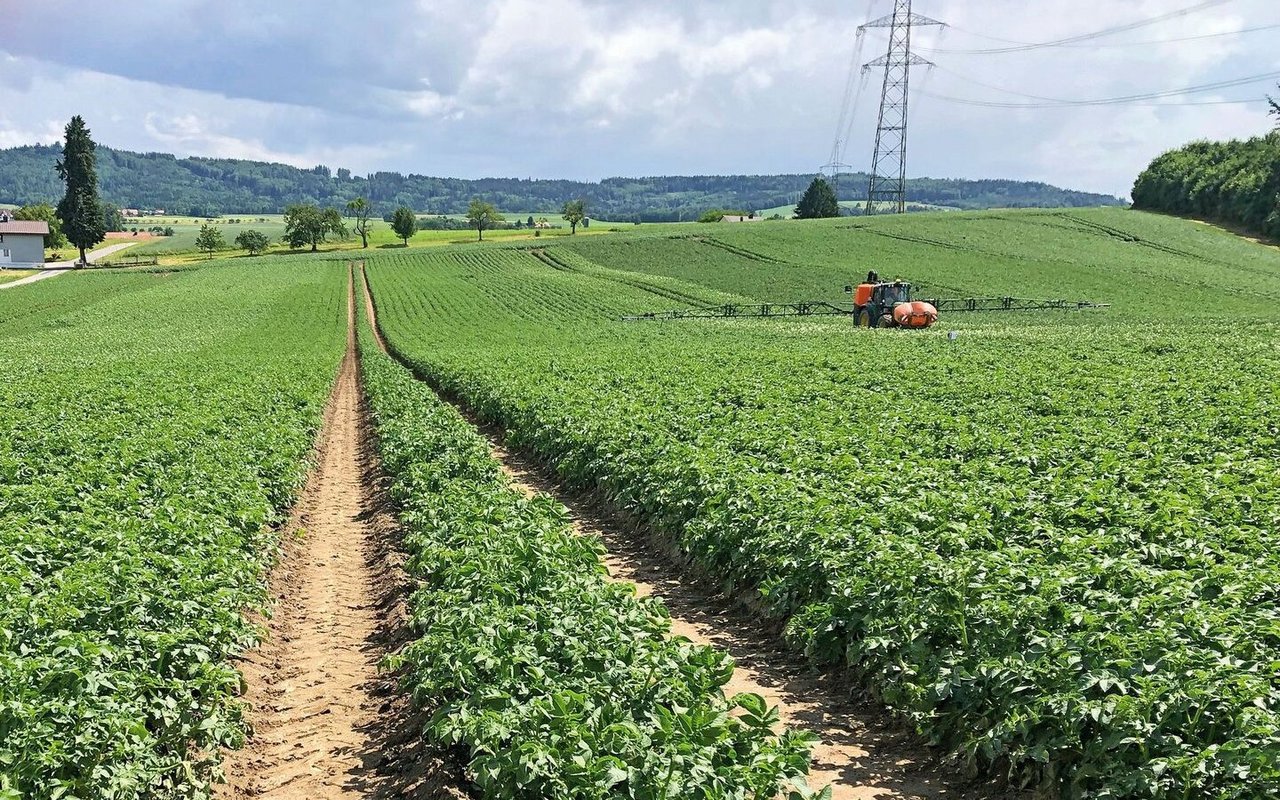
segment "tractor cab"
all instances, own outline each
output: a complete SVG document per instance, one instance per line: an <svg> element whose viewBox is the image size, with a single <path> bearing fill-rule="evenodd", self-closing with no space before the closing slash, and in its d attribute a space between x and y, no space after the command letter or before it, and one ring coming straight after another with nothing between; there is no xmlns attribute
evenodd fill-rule
<svg viewBox="0 0 1280 800"><path fill-rule="evenodd" d="M891 327L928 328L937 321L938 312L930 303L911 301L912 284L902 281L881 281L876 271L870 271L866 283L858 285L852 292L854 296L854 316L857 326L865 328Z"/></svg>

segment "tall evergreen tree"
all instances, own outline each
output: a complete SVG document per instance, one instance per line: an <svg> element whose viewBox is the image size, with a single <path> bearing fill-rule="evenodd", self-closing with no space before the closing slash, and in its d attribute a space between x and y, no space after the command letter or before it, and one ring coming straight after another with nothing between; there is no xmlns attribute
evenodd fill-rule
<svg viewBox="0 0 1280 800"><path fill-rule="evenodd" d="M819 177L814 179L804 194L796 209L795 215L797 219L812 219L838 217L840 213L839 205L834 189L825 179Z"/></svg>
<svg viewBox="0 0 1280 800"><path fill-rule="evenodd" d="M84 121L78 114L72 118L65 130L66 139L61 159L56 166L58 174L66 184L66 194L57 207L57 215L62 221L62 232L79 251L81 264L85 264L87 249L105 240L106 224L97 185L95 145Z"/></svg>
<svg viewBox="0 0 1280 800"><path fill-rule="evenodd" d="M1271 108L1270 114L1277 117L1277 129L1280 129L1280 101L1271 97L1267 97Z"/></svg>

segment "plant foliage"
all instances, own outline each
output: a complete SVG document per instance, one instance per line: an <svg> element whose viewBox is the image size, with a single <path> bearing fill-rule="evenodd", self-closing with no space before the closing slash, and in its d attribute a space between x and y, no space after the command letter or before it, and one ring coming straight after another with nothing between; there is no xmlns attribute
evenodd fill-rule
<svg viewBox="0 0 1280 800"><path fill-rule="evenodd" d="M96 170L95 144L83 119L75 115L65 128L65 140L60 159L55 165L58 176L65 182L65 192L57 207L57 215L62 222L62 233L80 252L80 262L85 262L87 249L103 241L107 230L102 201L99 197Z"/></svg>
<svg viewBox="0 0 1280 800"><path fill-rule="evenodd" d="M773 732L778 715L758 695L725 696L723 689L734 668L727 654L671 636L669 620L661 602L636 598L633 587L607 581L598 539L577 535L568 524L565 509L546 495L529 499L509 484L475 429L408 372L378 350L361 327L361 364L378 430L382 464L396 478L391 492L402 510L414 570L422 584L413 598L413 624L421 636L400 657L415 700L434 711L425 733L439 744L465 746L471 755L470 773L485 798L772 798L796 782L802 786L813 738L798 731Z"/></svg>
<svg viewBox="0 0 1280 800"><path fill-rule="evenodd" d="M264 570L273 560L281 516L300 485L344 342L339 309L345 297L338 270L314 262L259 271L236 267L175 272L164 277L142 272L81 273L0 295L0 405L0 664L0 797L34 800L204 797L216 772L218 748L240 744L244 736L239 675L229 660L255 642L260 631L242 615L265 604Z"/></svg>
<svg viewBox="0 0 1280 800"><path fill-rule="evenodd" d="M1179 214L1193 214L1239 226L1258 234L1280 239L1280 130L1266 136L1226 142L1198 141L1161 155L1137 178L1133 191L1135 208Z"/></svg>
<svg viewBox="0 0 1280 800"><path fill-rule="evenodd" d="M1274 797L1280 784L1280 662L1277 658L1280 504L1275 463L1280 406L1279 257L1265 248L1183 221L1130 213L1003 213L868 220L854 227L734 226L709 239L654 236L576 240L528 251L435 252L378 263L371 271L384 329L394 347L421 372L507 430L509 444L536 453L570 484L590 488L653 529L728 590L750 594L815 664L851 670L878 697L971 767L1056 796L1214 800ZM853 249L885 273L952 288L947 294L1091 297L1117 304L1104 314L956 315L928 333L858 332L839 319L623 324L618 315L683 306L823 296L856 279L844 254Z"/></svg>

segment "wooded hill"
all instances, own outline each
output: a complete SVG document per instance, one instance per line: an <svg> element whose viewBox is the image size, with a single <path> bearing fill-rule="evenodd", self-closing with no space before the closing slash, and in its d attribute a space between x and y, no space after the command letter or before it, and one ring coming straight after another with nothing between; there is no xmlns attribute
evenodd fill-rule
<svg viewBox="0 0 1280 800"><path fill-rule="evenodd" d="M795 203L814 176L804 175L611 178L597 183L562 180L492 179L469 180L383 172L364 177L322 166L306 170L281 164L227 159L183 158L161 153L137 153L98 146L98 171L103 198L126 208L162 209L171 214L212 217L222 213L279 213L286 205L302 202L338 207L359 196L369 198L380 216L403 204L417 211L439 214L464 213L470 200L479 197L511 212L552 211L568 200L585 198L592 217L622 221L657 221L692 220L708 208L768 209ZM918 178L908 184L909 202L978 210L996 207L1076 207L1123 204L1113 196L1065 190L1042 183L1001 180L959 180ZM59 146L26 146L0 150L0 203L56 202L63 190L54 169ZM866 174L841 176L841 200L865 197Z"/></svg>
<svg viewBox="0 0 1280 800"><path fill-rule="evenodd" d="M1133 191L1135 207L1171 213L1195 215L1230 224L1275 239L1280 239L1280 130L1263 137L1223 142L1198 141L1159 156L1138 178Z"/></svg>

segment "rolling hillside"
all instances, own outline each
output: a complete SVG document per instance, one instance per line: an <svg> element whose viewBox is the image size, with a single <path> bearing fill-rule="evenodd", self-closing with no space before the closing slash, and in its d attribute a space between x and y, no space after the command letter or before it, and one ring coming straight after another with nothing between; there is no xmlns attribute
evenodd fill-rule
<svg viewBox="0 0 1280 800"><path fill-rule="evenodd" d="M225 159L181 158L159 153L137 153L98 146L99 171L103 198L127 208L162 208L170 214L212 217L221 213L276 214L292 202L312 202L337 207L360 195L371 199L380 215L402 205L433 214L462 213L472 198L483 197L509 212L540 210L550 213L568 199L587 198L592 215L599 219L646 222L692 220L708 208L770 209L794 204L813 177L806 174L762 176L674 176L606 179L600 182L495 178L472 180L383 172L362 178L345 169L320 166L307 170L280 164ZM1003 180L960 180L916 178L908 186L910 202L966 209L1005 207L1077 207L1122 204L1120 198L1057 188L1046 184ZM56 146L24 146L0 151L0 202L24 203L56 200L63 191L53 168L59 151ZM841 178L844 199L859 199L868 176L856 174Z"/></svg>

